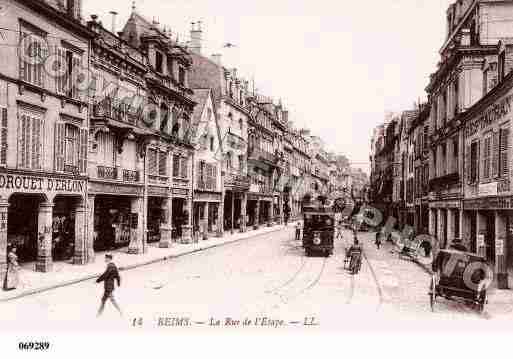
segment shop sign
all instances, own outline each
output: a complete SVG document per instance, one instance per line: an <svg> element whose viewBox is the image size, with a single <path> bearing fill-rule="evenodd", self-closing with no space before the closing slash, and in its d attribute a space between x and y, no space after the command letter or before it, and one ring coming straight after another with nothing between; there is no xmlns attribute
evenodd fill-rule
<svg viewBox="0 0 513 359"><path fill-rule="evenodd" d="M188 192L188 190L184 189L177 188L173 188L172 190L172 194L174 195L187 196Z"/></svg>
<svg viewBox="0 0 513 359"><path fill-rule="evenodd" d="M194 201L203 202L220 202L221 200L221 194L195 192L194 199Z"/></svg>
<svg viewBox="0 0 513 359"><path fill-rule="evenodd" d="M56 178L37 176L14 175L6 174L0 174L0 190L10 190L20 192L55 192L78 193L83 193L85 190L85 181L61 178Z"/></svg>
<svg viewBox="0 0 513 359"><path fill-rule="evenodd" d="M484 130L495 122L500 120L508 114L511 110L511 103L513 98L513 94L511 94L499 102L494 104L486 110L484 114L476 119L468 123L466 130L466 136L470 137L477 133L480 130Z"/></svg>
<svg viewBox="0 0 513 359"><path fill-rule="evenodd" d="M153 186L149 186L148 189L148 193L149 195L158 196L167 197L169 192L167 187L161 187Z"/></svg>
<svg viewBox="0 0 513 359"><path fill-rule="evenodd" d="M478 196L496 196L498 192L497 182L489 182L491 183L479 184L478 189Z"/></svg>
<svg viewBox="0 0 513 359"><path fill-rule="evenodd" d="M487 209L513 209L513 197L491 197L493 198L488 198L468 200L464 201L464 209L468 210Z"/></svg>
<svg viewBox="0 0 513 359"><path fill-rule="evenodd" d="M504 253L504 243L503 239L497 239L496 242L496 255L503 255Z"/></svg>
<svg viewBox="0 0 513 359"><path fill-rule="evenodd" d="M442 208L459 209L460 207L460 203L457 201L437 201L439 202L434 202L430 203L430 208Z"/></svg>

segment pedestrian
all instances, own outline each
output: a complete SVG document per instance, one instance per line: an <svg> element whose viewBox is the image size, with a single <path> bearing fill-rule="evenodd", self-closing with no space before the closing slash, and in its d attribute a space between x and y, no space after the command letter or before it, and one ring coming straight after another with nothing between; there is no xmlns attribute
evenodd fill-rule
<svg viewBox="0 0 513 359"><path fill-rule="evenodd" d="M378 250L380 249L381 241L381 234L380 230L378 230L375 235L375 243Z"/></svg>
<svg viewBox="0 0 513 359"><path fill-rule="evenodd" d="M17 288L19 281L19 270L18 257L16 253L17 249L14 245L10 250L7 257L7 270L4 281L4 290L13 290Z"/></svg>
<svg viewBox="0 0 513 359"><path fill-rule="evenodd" d="M301 224L299 221L296 225L295 235L295 239L298 240L302 239L301 238Z"/></svg>
<svg viewBox="0 0 513 359"><path fill-rule="evenodd" d="M342 220L339 220L338 224L337 225L337 235L336 239L341 238L339 239L343 239L343 235L342 232L343 228L343 224Z"/></svg>
<svg viewBox="0 0 513 359"><path fill-rule="evenodd" d="M118 311L121 316L123 316L122 312L114 297L115 282L116 280L119 288L120 284L120 276L118 270L116 266L113 262L113 257L110 253L105 255L105 260L107 264L107 267L105 271L96 281L97 283L104 282L104 293L101 299L101 304L97 314L98 317L103 313L105 306L106 301L109 299L114 306Z"/></svg>

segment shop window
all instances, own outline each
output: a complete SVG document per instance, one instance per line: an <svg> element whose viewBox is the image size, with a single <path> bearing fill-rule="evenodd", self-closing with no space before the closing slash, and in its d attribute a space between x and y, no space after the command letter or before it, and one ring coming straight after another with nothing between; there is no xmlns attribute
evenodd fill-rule
<svg viewBox="0 0 513 359"><path fill-rule="evenodd" d="M19 150L18 163L21 168L39 170L42 168L42 153L43 149L42 145L43 123L43 118L39 115L25 113L21 114L20 122Z"/></svg>

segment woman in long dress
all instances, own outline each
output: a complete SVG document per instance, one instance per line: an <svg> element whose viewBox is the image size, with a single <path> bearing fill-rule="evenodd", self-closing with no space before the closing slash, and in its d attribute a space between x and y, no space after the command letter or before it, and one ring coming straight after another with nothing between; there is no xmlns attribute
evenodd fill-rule
<svg viewBox="0 0 513 359"><path fill-rule="evenodd" d="M16 289L19 281L19 270L18 257L16 253L16 247L13 247L8 255L7 270L6 276L4 284L4 290L11 290Z"/></svg>

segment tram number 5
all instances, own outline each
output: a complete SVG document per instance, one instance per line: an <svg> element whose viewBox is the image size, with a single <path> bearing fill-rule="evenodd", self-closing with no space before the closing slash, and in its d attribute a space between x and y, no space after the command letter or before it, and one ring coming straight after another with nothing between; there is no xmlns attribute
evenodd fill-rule
<svg viewBox="0 0 513 359"><path fill-rule="evenodd" d="M315 318L316 317L305 317L304 320L304 326L311 326L316 325Z"/></svg>

